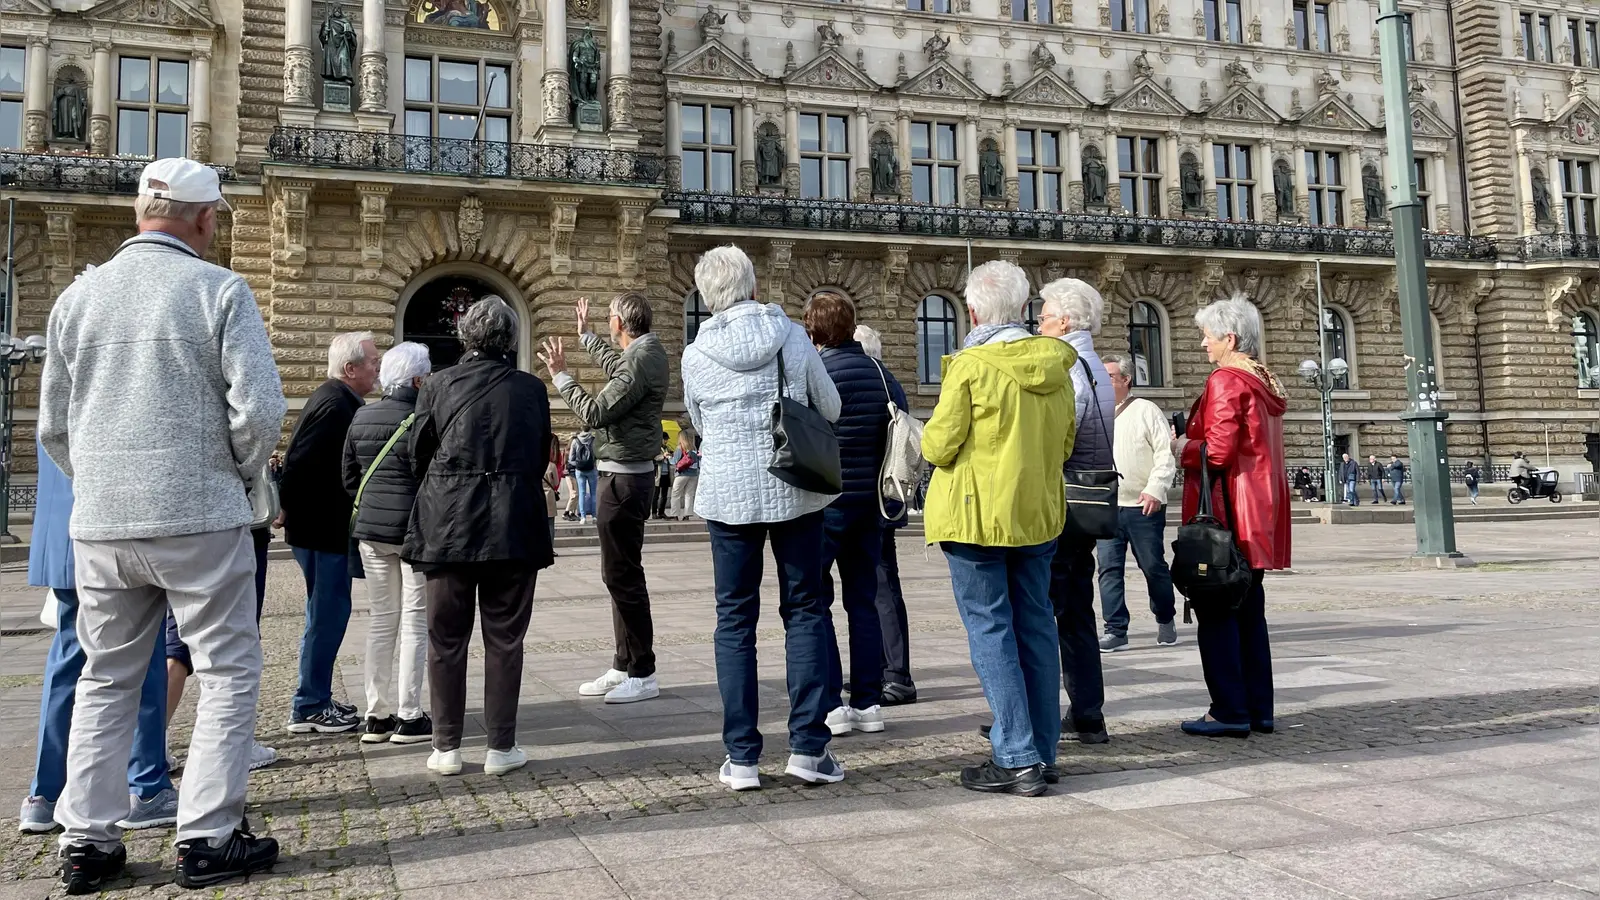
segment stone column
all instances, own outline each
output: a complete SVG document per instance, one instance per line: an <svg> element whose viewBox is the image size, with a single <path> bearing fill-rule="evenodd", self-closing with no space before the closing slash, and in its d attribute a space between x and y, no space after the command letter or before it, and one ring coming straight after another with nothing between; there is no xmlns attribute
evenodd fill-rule
<svg viewBox="0 0 1600 900"><path fill-rule="evenodd" d="M1175 131L1168 131L1163 134L1164 147L1162 165L1165 170L1162 174L1161 181L1164 187L1162 192L1165 196L1165 216L1172 218L1183 218L1186 214L1182 206L1180 170L1179 134Z"/></svg>
<svg viewBox="0 0 1600 900"><path fill-rule="evenodd" d="M1003 157L1004 191L1008 209L1015 209L1019 207L1020 193L1020 185L1018 175L1018 156L1017 121L1008 118L1003 125Z"/></svg>
<svg viewBox="0 0 1600 900"><path fill-rule="evenodd" d="M1527 135L1524 129L1518 128L1513 130L1513 145L1516 156L1516 193L1520 200L1521 224L1520 233L1525 235L1537 233L1532 190L1532 171L1534 164L1527 146Z"/></svg>
<svg viewBox="0 0 1600 900"><path fill-rule="evenodd" d="M566 0L549 0L546 4L544 26L544 71L542 88L543 104L543 122L546 127L564 127L569 124L568 113L570 90L567 68L568 45L566 15Z"/></svg>
<svg viewBox="0 0 1600 900"><path fill-rule="evenodd" d="M286 0L285 17L284 102L289 105L307 107L313 106L312 91L313 74L311 41L312 37L312 12L310 0Z"/></svg>
<svg viewBox="0 0 1600 900"><path fill-rule="evenodd" d="M868 119L870 114L870 107L863 106L857 108L850 121L850 137L851 165L854 170L854 185L851 194L851 199L857 202L863 202L871 199L872 190L871 181Z"/></svg>
<svg viewBox="0 0 1600 900"><path fill-rule="evenodd" d="M359 69L359 111L372 113L388 112L387 61L385 50L385 0L363 0L362 15L362 39L363 47Z"/></svg>
<svg viewBox="0 0 1600 900"><path fill-rule="evenodd" d="M1207 209L1212 217L1219 217L1221 212L1218 200L1218 186L1216 180L1215 153L1213 145L1214 137L1210 135L1203 135L1199 153Z"/></svg>
<svg viewBox="0 0 1600 900"><path fill-rule="evenodd" d="M1120 182L1120 161L1117 146L1117 136L1114 131L1108 128L1103 134L1102 143L1102 151L1107 172L1107 203L1111 214L1123 213L1124 208Z"/></svg>
<svg viewBox="0 0 1600 900"><path fill-rule="evenodd" d="M607 43L609 77L607 81L607 104L612 129L632 131L634 127L632 119L631 36L631 10L629 0L609 0Z"/></svg>
<svg viewBox="0 0 1600 900"><path fill-rule="evenodd" d="M737 127L738 131L736 153L739 169L739 193L755 194L757 190L757 169L754 157L755 145L755 100L750 98L741 99L737 112ZM681 121L675 121L671 124L675 127L681 127ZM677 101L674 101L672 109L678 109Z"/></svg>
<svg viewBox="0 0 1600 900"><path fill-rule="evenodd" d="M90 99L91 111L89 126L89 150L92 155L102 156L109 155L110 124L113 108L111 46L109 42L99 41L93 45L93 80Z"/></svg>
<svg viewBox="0 0 1600 900"><path fill-rule="evenodd" d="M903 202L910 202L912 198L911 145L910 112L900 111L896 116L896 127L897 151L899 158L899 193Z"/></svg>
<svg viewBox="0 0 1600 900"><path fill-rule="evenodd" d="M197 50L191 54L191 93L189 139L189 156L197 161L206 162L211 161L211 92L212 88L210 68L211 54L209 50Z"/></svg>
<svg viewBox="0 0 1600 900"><path fill-rule="evenodd" d="M960 167L963 195L960 199L963 206L976 207L981 206L981 195L978 159L977 117L970 115L964 118L959 130L960 152Z"/></svg>
<svg viewBox="0 0 1600 900"><path fill-rule="evenodd" d="M785 129L786 165L784 175L784 185L787 196L798 197L801 189L800 180L799 117L798 103L785 103Z"/></svg>
<svg viewBox="0 0 1600 900"><path fill-rule="evenodd" d="M41 152L45 150L49 131L49 101L47 57L48 53L48 39L40 34L29 38L26 50L26 63L24 105L24 149L29 152Z"/></svg>
<svg viewBox="0 0 1600 900"><path fill-rule="evenodd" d="M1309 212L1308 173L1306 169L1306 153L1304 145L1297 143L1292 146L1290 151L1292 155L1291 163L1295 176L1295 183L1296 209L1292 213L1308 222L1310 218ZM1343 179L1348 184L1350 175L1346 172Z"/></svg>
<svg viewBox="0 0 1600 900"><path fill-rule="evenodd" d="M1082 179L1082 141L1081 126L1072 123L1067 130L1066 164L1065 162L1066 195L1063 200L1065 212L1084 212L1084 191Z"/></svg>
<svg viewBox="0 0 1600 900"><path fill-rule="evenodd" d="M1427 162L1433 209L1429 219L1433 230L1454 230L1451 218L1451 205L1449 199L1449 170L1446 154L1440 153L1431 157Z"/></svg>
<svg viewBox="0 0 1600 900"><path fill-rule="evenodd" d="M681 99L676 95L668 95L666 122L668 169L668 190L674 191L682 189L682 124ZM751 163L753 176L753 163Z"/></svg>

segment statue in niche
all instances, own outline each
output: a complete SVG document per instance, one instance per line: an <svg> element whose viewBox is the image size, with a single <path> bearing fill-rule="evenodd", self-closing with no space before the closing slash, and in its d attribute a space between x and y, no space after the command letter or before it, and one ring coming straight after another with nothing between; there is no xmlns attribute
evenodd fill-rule
<svg viewBox="0 0 1600 900"><path fill-rule="evenodd" d="M1366 222L1384 221L1386 203L1384 188L1375 166L1367 165L1362 169L1362 182Z"/></svg>
<svg viewBox="0 0 1600 900"><path fill-rule="evenodd" d="M758 182L761 186L775 186L781 184L785 159L785 155L782 137L776 125L769 122L762 125L757 133L756 159Z"/></svg>
<svg viewBox="0 0 1600 900"><path fill-rule="evenodd" d="M600 77L600 56L591 27L586 26L581 36L571 44L569 51L569 73L571 97L574 103L593 103L599 101Z"/></svg>
<svg viewBox="0 0 1600 900"><path fill-rule="evenodd" d="M1552 224L1551 197L1544 173L1536 167L1531 174L1533 203L1535 223L1539 225Z"/></svg>
<svg viewBox="0 0 1600 900"><path fill-rule="evenodd" d="M1185 153L1180 162L1180 186L1182 207L1185 212L1204 211L1204 183L1199 164L1193 154Z"/></svg>
<svg viewBox="0 0 1600 900"><path fill-rule="evenodd" d="M63 70L58 76L52 104L52 120L54 137L59 140L81 142L85 140L88 116L88 105L86 88L78 71L70 67Z"/></svg>
<svg viewBox="0 0 1600 900"><path fill-rule="evenodd" d="M899 171L893 139L886 132L878 131L872 139L869 161L872 181L873 194L898 194Z"/></svg>
<svg viewBox="0 0 1600 900"><path fill-rule="evenodd" d="M993 141L985 141L979 155L980 195L982 199L1002 199L1004 195L1004 172L999 151Z"/></svg>
<svg viewBox="0 0 1600 900"><path fill-rule="evenodd" d="M322 25L319 36L324 52L321 74L324 80L353 85L357 41L355 29L340 5L334 5Z"/></svg>
<svg viewBox="0 0 1600 900"><path fill-rule="evenodd" d="M1274 164L1273 175L1274 197L1280 219L1295 214L1295 194L1294 175L1287 161L1280 158Z"/></svg>
<svg viewBox="0 0 1600 900"><path fill-rule="evenodd" d="M1108 170L1097 147L1091 145L1084 149L1082 171L1085 205L1091 207L1105 206L1107 200L1108 186Z"/></svg>

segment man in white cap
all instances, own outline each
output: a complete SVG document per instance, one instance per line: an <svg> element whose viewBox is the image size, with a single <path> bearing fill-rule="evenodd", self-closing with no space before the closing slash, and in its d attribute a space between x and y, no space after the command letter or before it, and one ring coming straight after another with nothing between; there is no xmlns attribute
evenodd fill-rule
<svg viewBox="0 0 1600 900"><path fill-rule="evenodd" d="M279 437L286 405L268 337L252 292L242 278L203 259L217 231L217 211L225 208L216 171L189 159L158 159L142 171L135 207L138 230L105 264L87 270L58 298L50 317L37 432L47 453L74 482L76 503L71 520L79 595L78 632L86 656L72 721L66 785L55 814L62 827L62 879L68 894L96 893L122 870L126 856L117 822L128 814L125 771L138 707L136 697L170 604L183 643L190 648L201 689L177 818L177 883L195 888L270 867L278 857L276 841L251 836L243 812L263 655L255 621L255 559L248 527L253 517L246 482L261 472Z"/></svg>

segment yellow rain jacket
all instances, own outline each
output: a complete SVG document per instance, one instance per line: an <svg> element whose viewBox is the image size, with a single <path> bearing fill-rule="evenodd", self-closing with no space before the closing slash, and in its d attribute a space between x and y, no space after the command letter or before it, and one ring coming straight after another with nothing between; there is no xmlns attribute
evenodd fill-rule
<svg viewBox="0 0 1600 900"><path fill-rule="evenodd" d="M1018 547L1038 545L1058 538L1064 526L1063 464L1073 449L1076 430L1074 396L1070 373L1078 354L1068 343L1051 337L1029 337L1011 341L986 343L943 358L940 400L923 433L922 455L934 468L925 505L926 542L950 541L985 546Z"/></svg>

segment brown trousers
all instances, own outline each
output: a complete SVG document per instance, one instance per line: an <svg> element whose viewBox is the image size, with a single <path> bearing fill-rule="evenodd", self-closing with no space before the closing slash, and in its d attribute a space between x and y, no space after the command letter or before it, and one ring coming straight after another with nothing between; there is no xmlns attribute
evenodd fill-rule
<svg viewBox="0 0 1600 900"><path fill-rule="evenodd" d="M510 750L516 743L516 724L524 657L523 643L531 617L537 569L509 563L447 565L426 573L426 589L429 648L427 660L433 718L433 748L446 752L460 747L465 715L468 654L475 612L482 610L482 640L485 646L484 716L490 750Z"/></svg>

